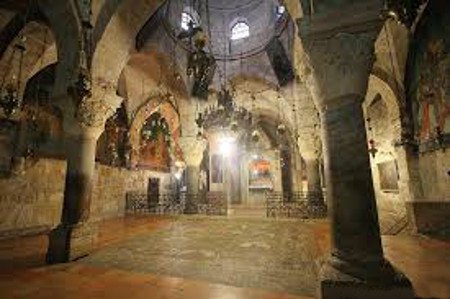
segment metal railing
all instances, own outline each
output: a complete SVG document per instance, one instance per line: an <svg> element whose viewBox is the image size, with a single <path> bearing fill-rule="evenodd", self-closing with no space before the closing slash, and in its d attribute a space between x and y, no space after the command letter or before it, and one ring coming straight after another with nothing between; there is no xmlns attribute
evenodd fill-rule
<svg viewBox="0 0 450 299"><path fill-rule="evenodd" d="M280 192L266 192L266 213L267 217L280 218L297 218L306 219L325 218L327 214L327 209L322 194L318 192L295 192L287 194Z"/></svg>
<svg viewBox="0 0 450 299"><path fill-rule="evenodd" d="M202 194L191 194L187 193L154 195L140 192L128 192L126 196L126 203L125 210L127 214L147 214L170 215L191 214L214 215L227 215L227 202L223 192L209 192Z"/></svg>

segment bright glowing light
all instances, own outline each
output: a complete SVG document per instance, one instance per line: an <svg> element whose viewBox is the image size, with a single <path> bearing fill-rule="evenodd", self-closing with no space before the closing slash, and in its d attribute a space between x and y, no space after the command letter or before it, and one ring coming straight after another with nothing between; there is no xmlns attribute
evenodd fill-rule
<svg viewBox="0 0 450 299"><path fill-rule="evenodd" d="M219 142L220 146L220 152L221 152L223 156L230 156L235 150L235 138L231 137L222 137Z"/></svg>
<svg viewBox="0 0 450 299"><path fill-rule="evenodd" d="M180 171L176 171L174 175L177 180L180 180L182 176L182 172Z"/></svg>

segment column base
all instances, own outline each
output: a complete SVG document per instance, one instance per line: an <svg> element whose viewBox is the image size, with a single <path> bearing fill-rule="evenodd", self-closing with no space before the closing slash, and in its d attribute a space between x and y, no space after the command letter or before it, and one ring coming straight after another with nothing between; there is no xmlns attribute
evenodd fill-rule
<svg viewBox="0 0 450 299"><path fill-rule="evenodd" d="M60 225L50 232L49 237L49 244L46 257L47 264L52 264L69 262L89 255L93 250L97 241L98 233L98 227L96 223L82 223L70 226L66 225Z"/></svg>
<svg viewBox="0 0 450 299"><path fill-rule="evenodd" d="M367 266L362 275L367 277L366 279L360 277L356 277L340 270L330 263L326 263L323 267L320 274L320 284L318 292L318 298L323 299L388 299L414 299L414 293L412 285L407 277L396 269L386 261L386 263L382 268L371 266ZM373 270L373 277L370 277Z"/></svg>

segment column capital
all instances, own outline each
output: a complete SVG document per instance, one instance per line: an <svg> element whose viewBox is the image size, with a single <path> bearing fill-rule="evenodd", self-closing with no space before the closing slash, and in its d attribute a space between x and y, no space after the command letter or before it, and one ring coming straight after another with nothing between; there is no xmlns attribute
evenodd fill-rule
<svg viewBox="0 0 450 299"><path fill-rule="evenodd" d="M104 130L104 126L108 118L112 116L120 105L122 98L112 93L105 93L100 97L88 96L76 99L74 99L74 95L69 95L73 100L76 105L71 109L67 109L64 118L64 132L70 136L83 136L95 138L98 138Z"/></svg>
<svg viewBox="0 0 450 299"><path fill-rule="evenodd" d="M374 45L377 35L377 31L357 33L339 33L327 39L313 39L304 41L304 47L312 73L309 79L312 93L319 110L326 109L327 106L338 100L345 98L358 98L362 101L365 97L369 77L375 57L374 52Z"/></svg>
<svg viewBox="0 0 450 299"><path fill-rule="evenodd" d="M103 100L98 100L89 98L80 102L75 113L75 118L79 123L81 127L102 128L108 118L112 116L117 108L109 103Z"/></svg>
<svg viewBox="0 0 450 299"><path fill-rule="evenodd" d="M183 152L183 155L185 162L188 166L199 166L203 158L203 154L207 146L207 140L199 140L195 137L180 137L178 142Z"/></svg>
<svg viewBox="0 0 450 299"><path fill-rule="evenodd" d="M322 145L319 134L313 132L307 133L303 133L299 131L299 136L297 141L299 148L300 153L303 159L308 160L316 160L320 158L321 154L321 149Z"/></svg>

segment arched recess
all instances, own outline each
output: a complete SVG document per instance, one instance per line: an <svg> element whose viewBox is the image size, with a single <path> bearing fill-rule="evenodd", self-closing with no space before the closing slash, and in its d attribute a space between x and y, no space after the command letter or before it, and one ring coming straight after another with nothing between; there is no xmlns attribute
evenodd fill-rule
<svg viewBox="0 0 450 299"><path fill-rule="evenodd" d="M19 133L19 138L24 138L18 142L17 155L32 155L36 158L43 157L60 159L65 157L64 151L63 130L62 124L63 120L62 112L56 107L52 101L51 94L54 87L56 63L53 63L42 69L31 78L28 81L25 88L23 105L20 116L21 130L26 130Z"/></svg>
<svg viewBox="0 0 450 299"><path fill-rule="evenodd" d="M100 136L97 142L96 155L96 161L102 164L118 167L127 167L129 162L128 160L129 146L127 138L128 134L129 126L127 111L123 102L120 107L116 111L106 122L104 131Z"/></svg>
<svg viewBox="0 0 450 299"><path fill-rule="evenodd" d="M5 78L6 81L11 80L12 76L18 76L19 58L18 52L12 57L16 45L22 44L25 48L24 52L21 79L20 77L21 87L20 94L23 94L27 81L34 76L40 71L44 69L48 66L56 63L57 59L57 51L54 36L52 30L42 22L32 21L26 24L19 30L14 38L12 38L10 44L6 46L0 61L0 72L1 78ZM21 41L22 37L25 41Z"/></svg>
<svg viewBox="0 0 450 299"><path fill-rule="evenodd" d="M139 147L141 139L141 130L144 125L151 115L157 112L165 119L169 127L171 139L171 158L177 160L182 159L182 153L177 142L180 136L180 129L179 114L171 102L166 100L162 100L163 97L157 96L147 100L149 101L140 107L130 125L129 138L129 143L131 148L130 157L131 167L137 167L139 159Z"/></svg>
<svg viewBox="0 0 450 299"><path fill-rule="evenodd" d="M377 94L379 94L387 106L388 115L386 116L391 125L393 129L393 140L400 140L402 133L404 129L404 123L401 121L405 118L404 113L401 107L403 107L402 100L397 97L397 94L386 81L375 75L371 74L369 78L368 88L364 108L371 104L367 101L373 100Z"/></svg>
<svg viewBox="0 0 450 299"><path fill-rule="evenodd" d="M410 167L408 164L410 159L409 152L400 146L396 146L396 143L401 140L405 124L401 101L388 83L377 76L371 74L369 78L368 90L363 107L366 119L366 126L368 142L368 147L371 148L371 141L376 151L370 159L374 188L376 197L381 230L385 234L397 233L397 229L405 228L407 221L406 202L410 200L410 194L411 184L409 171Z"/></svg>
<svg viewBox="0 0 450 299"><path fill-rule="evenodd" d="M139 31L144 25L148 18L156 12L158 8L164 1L160 0L149 0L143 1L124 0L120 1L106 1L97 21L99 26L93 34L97 40L91 66L94 81L97 85L116 90L118 81L121 73L128 61L135 46L135 39ZM110 44L114 41L114 45Z"/></svg>
<svg viewBox="0 0 450 299"><path fill-rule="evenodd" d="M186 89L182 80L174 80L170 68L171 62L169 57L164 53L153 51L141 53L135 53L130 56L126 65L121 74L117 89L119 94L126 99L126 107L130 116L135 113L140 106L148 100L148 98L158 96L162 94L172 95L174 100L186 97Z"/></svg>

